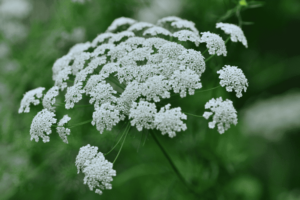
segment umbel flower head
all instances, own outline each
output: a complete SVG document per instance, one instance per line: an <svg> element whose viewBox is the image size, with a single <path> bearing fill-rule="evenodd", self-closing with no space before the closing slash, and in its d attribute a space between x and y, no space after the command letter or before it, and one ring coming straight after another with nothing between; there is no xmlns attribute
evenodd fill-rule
<svg viewBox="0 0 300 200"><path fill-rule="evenodd" d="M76 162L75 162L78 170L78 174L81 170L85 175L84 180L84 184L86 184L89 186L90 190L94 190L94 188L96 188L95 193L102 194L101 190L108 189L112 189L112 185L109 183L114 179L111 177L116 176L116 171L112 169L113 165L113 164L106 160L104 156L100 151L98 154L98 147L90 146L88 143L88 145L81 147L79 152L76 158Z"/></svg>
<svg viewBox="0 0 300 200"><path fill-rule="evenodd" d="M190 48L196 46L206 46L209 54L219 56L226 56L227 52L224 40L220 36L210 32L204 32L200 35L194 23L177 17L168 17L161 19L155 24L137 21L129 18L121 17L112 22L105 33L98 35L93 41L74 45L69 51L68 54L56 60L52 68L54 85L46 94L43 99L44 109L35 116L30 129L31 139L38 141L40 136L44 142L48 142L52 126L56 129L63 142L68 143L67 137L70 133L71 128L87 122L81 122L72 126L66 125L71 118L67 115L63 116L57 125L53 126L56 122L55 115L56 98L64 98L65 109L74 109L80 101L85 101L89 98L88 102L94 111L87 123L91 123L101 134L111 130L122 121L128 124L125 130L125 139L131 125L139 131L156 130L162 134L174 138L178 133L187 129L185 122L187 116L180 107L174 107L167 101L174 96L184 98L188 95L194 95L202 86L201 77L204 73L206 68L205 58L200 51ZM81 148L76 159L77 169L85 174L84 182L92 191L96 188L95 192L101 194L103 189L111 189L112 176L116 175L111 163L107 161L97 147L88 145ZM204 117L208 119L213 114L213 121L209 123L209 127L213 128L217 125L219 133L223 133L233 124L237 124L237 114L230 99L223 102L222 98L210 100L204 107L212 112L205 112ZM240 97L242 89L246 90L247 80L241 71L234 67L227 66L219 71L222 87L226 86L227 91L235 90ZM38 88L25 93L19 112L29 112L30 103L36 105L41 102L37 99L42 97L44 88ZM241 41L246 47L247 43L241 28L232 25L220 23L216 25L231 36L231 41Z"/></svg>
<svg viewBox="0 0 300 200"><path fill-rule="evenodd" d="M216 72L221 75L218 77L221 79L220 84L223 88L224 87L226 86L226 90L231 93L233 89L234 91L235 89L236 95L238 98L242 97L242 91L243 89L245 93L248 86L248 82L247 79L244 74L243 71L235 66L224 65L226 66L220 70Z"/></svg>
<svg viewBox="0 0 300 200"><path fill-rule="evenodd" d="M30 107L29 107L31 103L35 105L38 105L40 103L39 98L41 98L43 94L42 93L45 88L41 87L34 89L29 91L25 93L23 99L22 99L20 107L18 112L21 113L23 112L28 113L30 111Z"/></svg>
<svg viewBox="0 0 300 200"><path fill-rule="evenodd" d="M223 102L222 97L218 97L220 98L214 99L214 98L205 104L205 109L209 109L212 111L210 112L204 112L203 117L207 119L212 115L213 115L213 121L209 122L209 128L214 129L216 124L217 125L219 134L222 134L227 130L230 128L230 124L232 124L236 125L237 123L237 113L233 105L232 101L231 101L227 99Z"/></svg>

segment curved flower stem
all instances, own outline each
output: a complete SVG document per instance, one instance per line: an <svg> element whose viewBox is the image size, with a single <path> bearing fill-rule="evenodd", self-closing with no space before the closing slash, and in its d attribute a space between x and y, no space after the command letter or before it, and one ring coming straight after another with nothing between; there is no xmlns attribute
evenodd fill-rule
<svg viewBox="0 0 300 200"><path fill-rule="evenodd" d="M93 121L92 119L85 121L71 126L66 127L69 128L73 128L77 126L79 126L85 124L86 124Z"/></svg>
<svg viewBox="0 0 300 200"><path fill-rule="evenodd" d="M217 86L212 88L204 90L195 91L195 95L197 93L208 91L213 90L220 87L221 86Z"/></svg>
<svg viewBox="0 0 300 200"><path fill-rule="evenodd" d="M115 149L115 148L119 143L123 137L126 133L127 125L123 133L118 141L112 149L108 152L104 154L105 156L109 154L109 153Z"/></svg>
<svg viewBox="0 0 300 200"><path fill-rule="evenodd" d="M186 187L190 192L197 196L197 195L194 190L191 189L189 185L183 177L181 173L179 171L170 157L164 148L161 144L153 131L150 131L151 134L154 139L154 140L159 147L163 153L165 157L166 157L172 168L180 180Z"/></svg>
<svg viewBox="0 0 300 200"><path fill-rule="evenodd" d="M130 123L128 123L126 128L125 131L125 137L122 143L117 155L113 162L113 165L115 163L122 149L124 143L126 139L128 133L130 129Z"/></svg>
<svg viewBox="0 0 300 200"><path fill-rule="evenodd" d="M202 116L200 116L188 113L184 112L183 113L185 114L196 117L205 118Z"/></svg>

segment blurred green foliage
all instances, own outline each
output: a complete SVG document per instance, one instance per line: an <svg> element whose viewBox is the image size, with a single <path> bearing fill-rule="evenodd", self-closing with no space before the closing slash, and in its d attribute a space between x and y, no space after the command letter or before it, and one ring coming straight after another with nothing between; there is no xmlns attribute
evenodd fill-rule
<svg viewBox="0 0 300 200"><path fill-rule="evenodd" d="M33 0L31 15L22 21L30 29L26 40L11 45L11 53L9 58L17 61L20 65L16 70L4 71L4 63L1 64L0 84L0 187L1 199L99 199L183 199L254 200L261 199L266 200L299 199L300 177L298 170L300 163L299 155L300 149L300 129L285 134L282 140L274 142L255 136L246 136L240 124L229 129L225 134L221 135L214 130L208 129L206 119L188 117L187 124L188 130L171 139L159 135L159 139L188 183L192 185L200 196L196 197L188 191L175 175L167 161L149 134L131 130L120 156L114 167L117 171L112 190L106 192L100 197L89 190L83 183L83 174L78 175L74 162L80 147L87 144L98 146L102 152L108 152L118 139L125 126L121 124L111 132L104 132L101 136L96 129L88 124L79 127L70 134L68 146L63 143L54 130L49 143L29 141L29 130L32 119L42 106L32 107L30 113L19 115L17 112L22 95L27 91L40 86L49 89L52 85L52 66L55 60L66 54L77 41L65 39L64 34L70 35L74 29L81 27L85 32L83 41L90 41L105 30L115 18L123 16L133 17L140 8L150 5L152 1L132 0L93 0L86 4L75 4L68 0L59 1ZM231 43L227 46L228 56L224 58L212 59L207 65L207 71L202 78L205 90L218 85L217 73L212 76L224 63L241 67L249 81L248 91L238 100L233 93L228 94L224 88L196 94L183 99L175 99L170 103L175 107L180 105L185 112L201 115L204 110L204 105L212 96L232 99L238 112L259 99L263 99L278 95L293 88L299 88L300 68L299 40L300 4L298 0L233 1L227 0L185 0L180 3L182 7L179 17L195 22L200 32L209 30L218 33L214 28L216 22L220 21L241 24L250 46L246 50L241 44ZM92 108L78 108L67 112L72 115L75 123L91 118ZM106 158L112 162L117 152L116 151Z"/></svg>

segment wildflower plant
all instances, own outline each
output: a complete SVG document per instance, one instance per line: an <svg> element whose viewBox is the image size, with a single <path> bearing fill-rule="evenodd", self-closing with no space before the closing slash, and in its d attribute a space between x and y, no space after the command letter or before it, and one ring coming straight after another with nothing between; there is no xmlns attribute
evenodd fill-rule
<svg viewBox="0 0 300 200"><path fill-rule="evenodd" d="M227 56L226 43L230 40L234 42L240 42L247 47L247 41L241 28L233 24L219 23L215 26L230 35L225 41L220 35L209 32L199 33L194 23L177 17L168 17L158 20L157 25L138 21L128 18L122 17L115 20L108 28L106 32L97 36L93 41L75 45L70 50L68 54L56 60L52 68L54 85L43 95L44 88L38 88L25 93L18 113L29 112L30 103L36 105L42 102L44 109L36 114L32 122L30 132L31 138L38 142L41 137L45 143L50 141L51 127L55 127L63 142L68 143L68 135L72 134L72 128L83 124L90 123L102 134L106 131L110 131L119 123L127 124L123 133L115 147L122 141L121 147L113 163L107 161L102 153L98 151L98 147L88 145L81 148L76 159L77 170L84 173L84 183L97 193L102 195L102 190L112 188L111 182L116 174L113 165L118 157L130 129L135 126L138 131L149 131L163 152L167 156L164 149L156 137L158 133L174 138L179 133L188 129L185 122L189 116L200 116L187 113L182 111L181 107L174 107L167 101L173 98L183 98L202 91L202 86L201 77L205 75L206 63L215 56ZM212 116L212 121L208 123L208 127L212 129L217 126L218 133L222 134L229 129L231 124L237 125L237 113L231 100L219 98L208 100L204 107L211 110L203 113L203 118L208 119ZM239 68L227 65L217 72L220 76L220 85L230 92L234 89L237 93L237 97L241 97L242 90L246 91L248 84L247 79ZM71 117L67 115L57 117L62 119L57 123L56 110L63 106L67 110L89 105L78 105L83 98L89 98L90 105L95 108L90 120L77 123L72 123ZM184 179L169 157L167 158L180 179ZM64 103L57 102L56 98L64 96ZM200 46L207 47L206 51L199 51ZM205 58L205 54L208 50L209 57ZM69 122L74 125L70 126Z"/></svg>

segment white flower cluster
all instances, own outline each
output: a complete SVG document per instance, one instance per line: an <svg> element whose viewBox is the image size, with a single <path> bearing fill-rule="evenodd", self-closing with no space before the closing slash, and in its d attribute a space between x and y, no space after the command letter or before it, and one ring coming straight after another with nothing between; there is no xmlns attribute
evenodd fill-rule
<svg viewBox="0 0 300 200"><path fill-rule="evenodd" d="M94 107L91 123L101 134L106 130L110 130L121 121L126 119L140 131L147 129L156 129L172 138L178 132L185 131L187 127L183 120L187 120L187 116L182 112L180 107L172 108L170 104L159 105L160 111L157 110L157 104L163 99L167 99L176 94L183 98L188 94L193 95L196 89L202 89L201 77L206 67L204 56L199 51L185 48L190 41L197 46L201 43L206 43L209 53L226 56L227 52L223 39L218 35L208 32L203 32L201 38L193 22L174 17L167 17L160 20L155 25L122 17L114 21L105 33L98 35L93 41L75 45L65 56L56 60L52 68L54 85L45 95L43 99L44 109L35 116L32 122L30 131L31 139L38 141L40 136L44 142L49 142L48 136L51 132L51 126L56 123L54 105L59 94L63 93L65 98L65 109L74 108L84 95L90 97L89 101ZM112 168L112 164L105 159L102 153L98 153L98 148L88 145L81 148L76 159L76 167L85 174L84 182L92 190L96 188L95 192L101 194L103 189L111 189L112 176L117 174ZM233 124L237 124L237 117L236 112L230 100L223 101L221 98L211 100L204 106L212 112L205 112L203 116L207 119L214 114L213 121L209 123L209 127L213 129L217 123L219 133L223 133ZM220 84L226 87L227 91L235 90L240 98L242 89L246 90L247 80L241 71L235 67L226 66L218 72L221 80ZM22 100L19 112L29 112L30 102L37 106L40 102L37 98L41 98L44 88L39 88L27 92ZM67 137L70 133L70 127L64 125L72 118L66 115L59 122L56 129L63 142L68 143ZM221 28L231 35L232 40L243 40L244 35L236 28L230 32L230 26L220 23L216 26Z"/></svg>
<svg viewBox="0 0 300 200"><path fill-rule="evenodd" d="M38 142L40 136L43 140L43 142L49 142L50 140L49 136L46 136L50 134L51 134L52 130L51 129L52 124L55 124L57 120L53 117L56 115L52 112L47 110L48 109L43 109L42 111L38 112L38 113L34 118L32 122L30 130L31 140L35 139L36 142ZM47 135L43 135L45 131Z"/></svg>
<svg viewBox="0 0 300 200"><path fill-rule="evenodd" d="M52 87L52 88L48 90L48 91L45 95L43 99L43 104L44 108L46 108L50 111L54 111L55 109L56 108L52 106L55 104L56 100L56 98L54 97L58 96L59 92L59 87L55 86Z"/></svg>
<svg viewBox="0 0 300 200"><path fill-rule="evenodd" d="M228 100L223 101L221 96L220 98L214 99L214 98L209 101L205 104L205 109L209 109L212 111L210 112L204 112L203 117L207 119L212 115L213 115L213 121L209 123L209 128L213 129L217 123L218 131L221 135L222 134L227 130L230 128L230 124L232 124L236 125L237 123L237 113L233 105L232 101Z"/></svg>
<svg viewBox="0 0 300 200"><path fill-rule="evenodd" d="M85 175L84 180L84 184L86 184L89 186L90 190L94 190L94 188L96 188L95 193L102 194L102 190L107 189L112 189L112 186L110 182L113 180L112 176L116 176L116 171L112 169L113 165L113 164L106 160L104 156L100 151L98 154L98 147L90 146L88 143L88 145L81 147L79 152L76 158L76 162L75 162L78 170L78 174L81 170Z"/></svg>
<svg viewBox="0 0 300 200"><path fill-rule="evenodd" d="M218 35L213 33L207 32L203 32L200 40L201 43L205 43L208 45L206 45L208 49L209 54L213 55L216 54L219 56L223 54L225 56L227 55L227 51L226 48L225 43L222 38Z"/></svg>
<svg viewBox="0 0 300 200"><path fill-rule="evenodd" d="M63 141L63 142L68 143L67 136L68 135L70 135L71 130L68 128L63 127L64 125L64 124L68 123L71 119L68 115L64 115L62 119L59 121L58 126L56 129L59 135Z"/></svg>
<svg viewBox="0 0 300 200"><path fill-rule="evenodd" d="M216 72L221 75L218 77L221 79L220 84L223 88L224 87L226 86L226 90L231 93L233 89L234 91L235 89L236 95L238 98L242 97L242 91L243 89L245 93L248 86L248 81L243 72L243 71L235 66L224 65L226 66L220 70Z"/></svg>
<svg viewBox="0 0 300 200"><path fill-rule="evenodd" d="M240 42L246 47L248 47L247 45L247 41L245 36L242 30L239 26L233 24L223 23L221 22L216 24L216 28L220 28L221 29L226 33L230 35L231 39L231 41L235 42L239 41Z"/></svg>
<svg viewBox="0 0 300 200"><path fill-rule="evenodd" d="M45 89L46 88L40 87L29 91L25 93L23 99L21 100L21 104L18 112L20 113L25 112L23 113L28 113L30 111L30 107L29 107L31 103L35 105L38 105L40 103L39 98L40 98L44 95L42 94Z"/></svg>

